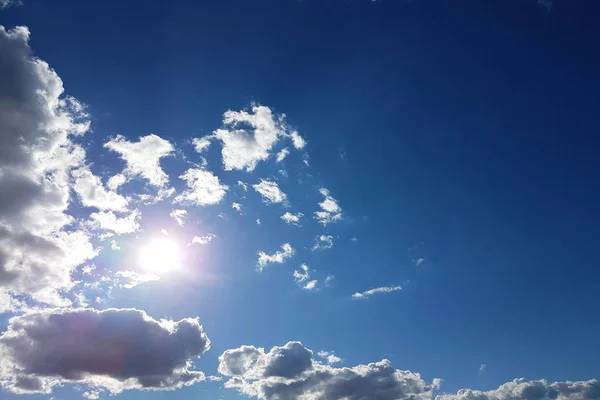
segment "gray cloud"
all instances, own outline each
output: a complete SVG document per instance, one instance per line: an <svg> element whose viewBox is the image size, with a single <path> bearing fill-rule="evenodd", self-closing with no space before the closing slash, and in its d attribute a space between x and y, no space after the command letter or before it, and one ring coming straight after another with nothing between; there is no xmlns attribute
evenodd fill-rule
<svg viewBox="0 0 600 400"><path fill-rule="evenodd" d="M190 360L210 349L210 342L197 318L189 318L178 321L153 319L140 310L132 309L110 309L102 311L90 309L48 309L29 313L10 319L7 331L0 336L0 353L3 361L0 367L0 384L7 389L17 393L49 393L56 384L68 382L85 384L106 389L114 393L129 389L167 390L193 384L206 378L202 372L189 370Z"/></svg>
<svg viewBox="0 0 600 400"><path fill-rule="evenodd" d="M408 371L395 370L388 360L347 368L335 368L321 363L313 359L313 353L299 342L289 342L285 346L272 348L267 354L264 349L251 346L243 346L237 349L227 350L220 358L219 372L231 378L225 383L225 387L235 388L242 393L252 397L269 400L290 400L295 399L327 400L340 399L349 400L370 399L385 400L431 398L434 386L425 382L419 374Z"/></svg>

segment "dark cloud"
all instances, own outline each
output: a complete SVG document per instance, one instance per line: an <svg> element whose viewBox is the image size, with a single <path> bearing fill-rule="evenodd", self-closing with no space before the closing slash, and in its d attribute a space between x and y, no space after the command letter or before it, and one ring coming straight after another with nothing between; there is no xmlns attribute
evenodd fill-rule
<svg viewBox="0 0 600 400"><path fill-rule="evenodd" d="M285 346L272 348L267 354L263 349L250 346L243 346L237 349L227 350L220 358L219 372L232 378L224 386L238 389L241 393L261 399L274 400L288 400L303 398L318 400L329 400L338 399L353 400L366 399L385 400L431 398L434 386L425 382L419 374L408 371L395 370L388 360L347 368L334 368L316 361L312 357L312 351L306 348L299 342L289 342Z"/></svg>
<svg viewBox="0 0 600 400"><path fill-rule="evenodd" d="M0 351L3 361L1 381L6 388L15 392L49 392L54 384L62 382L79 382L106 388L116 393L126 389L169 389L192 384L205 378L202 372L189 370L189 362L210 348L210 342L197 318L189 318L178 321L154 320L142 311L131 309L110 309L103 311L88 309L54 309L28 313L11 319L7 331L0 336Z"/></svg>

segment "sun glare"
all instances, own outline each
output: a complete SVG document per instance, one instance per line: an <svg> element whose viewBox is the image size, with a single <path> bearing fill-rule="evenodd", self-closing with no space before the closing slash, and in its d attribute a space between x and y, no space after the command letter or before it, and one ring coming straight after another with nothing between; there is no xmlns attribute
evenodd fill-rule
<svg viewBox="0 0 600 400"><path fill-rule="evenodd" d="M179 268L180 264L180 252L177 243L167 238L156 238L142 248L141 249L139 255L139 263L142 268L149 272L158 273L169 271Z"/></svg>

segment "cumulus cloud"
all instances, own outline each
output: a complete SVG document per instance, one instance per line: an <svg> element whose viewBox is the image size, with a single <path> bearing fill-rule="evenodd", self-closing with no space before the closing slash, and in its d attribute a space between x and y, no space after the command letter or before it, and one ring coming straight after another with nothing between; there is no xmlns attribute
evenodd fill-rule
<svg viewBox="0 0 600 400"><path fill-rule="evenodd" d="M289 243L285 243L281 246L281 250L278 251L272 254L268 254L263 251L258 252L257 270L262 271L268 265L273 263L277 263L281 264L288 258L292 257L294 255L295 251Z"/></svg>
<svg viewBox="0 0 600 400"><path fill-rule="evenodd" d="M111 243L111 249L114 251L120 250L121 249L117 242L115 241L117 240L112 240Z"/></svg>
<svg viewBox="0 0 600 400"><path fill-rule="evenodd" d="M334 352L325 351L321 350L316 354L320 357L326 360L329 365L333 364L338 363L342 361L342 359L334 354Z"/></svg>
<svg viewBox="0 0 600 400"><path fill-rule="evenodd" d="M206 151L207 151L210 146L211 142L210 138L208 137L204 137L200 138L194 138L192 141L195 151L201 154Z"/></svg>
<svg viewBox="0 0 600 400"><path fill-rule="evenodd" d="M60 292L70 290L74 284L70 275L76 267L97 254L85 232L76 228L75 219L67 213L70 202L70 172L85 165L85 151L70 140L74 137L86 134L90 125L84 106L75 99L64 95L63 82L47 63L33 56L29 44L30 31L25 27L17 27L8 31L0 25L0 133L0 260L0 284L3 293L0 297L0 312L13 309L21 301L13 301L14 296L25 294L38 301L55 305L67 305L71 302L64 298Z"/></svg>
<svg viewBox="0 0 600 400"><path fill-rule="evenodd" d="M375 294L378 294L389 293L402 290L402 286L391 286L389 287L380 287L361 292L354 293L352 296L353 299L366 299L371 296Z"/></svg>
<svg viewBox="0 0 600 400"><path fill-rule="evenodd" d="M176 203L180 203L200 205L211 205L219 203L224 197L228 189L227 185L221 183L218 177L208 170L203 169L191 168L179 177L186 182L188 189L174 199Z"/></svg>
<svg viewBox="0 0 600 400"><path fill-rule="evenodd" d="M268 204L279 203L287 204L287 197L285 193L281 191L279 187L276 182L271 181L267 180L261 180L259 183L252 186L262 197L263 201Z"/></svg>
<svg viewBox="0 0 600 400"><path fill-rule="evenodd" d="M297 226L301 226L299 223L300 219L305 215L301 213L292 214L294 213L286 212L281 217L282 220L288 224Z"/></svg>
<svg viewBox="0 0 600 400"><path fill-rule="evenodd" d="M172 219L176 221L179 226L183 226L187 215L187 211L183 209L173 209L171 213L169 215Z"/></svg>
<svg viewBox="0 0 600 400"><path fill-rule="evenodd" d="M284 148L284 149L277 153L276 160L277 162L281 162L288 156L290 152L288 148Z"/></svg>
<svg viewBox="0 0 600 400"><path fill-rule="evenodd" d="M268 353L262 348L246 346L225 351L219 358L219 373L231 377L225 384L225 388L233 388L248 396L266 400L285 400L300 399L323 400L341 399L348 400L377 399L382 400L413 399L431 399L433 386L425 382L418 373L394 369L390 361L384 360L374 363L347 368L337 368L323 364L313 359L313 352L305 347L299 342L288 342L285 346L273 347Z"/></svg>
<svg viewBox="0 0 600 400"><path fill-rule="evenodd" d="M189 369L190 361L210 349L210 341L197 318L187 318L179 321L167 320L155 320L142 311L134 309L109 309L102 311L91 309L71 309L67 308L37 311L11 318L7 329L0 337L0 353L4 362L0 366L0 384L6 389L15 393L51 393L53 386L68 383L86 384L94 388L103 388L115 394L128 389L167 390L191 385L206 378L202 372Z"/></svg>
<svg viewBox="0 0 600 400"><path fill-rule="evenodd" d="M88 167L81 167L72 172L74 180L73 189L78 196L83 206L97 208L101 210L106 210L123 211L127 210L128 200L116 192L106 189L102 183L100 178L94 175Z"/></svg>
<svg viewBox="0 0 600 400"><path fill-rule="evenodd" d="M311 280L310 269L306 264L302 264L299 269L294 271L293 275L296 282L299 286L306 290L314 290L318 282L317 280Z"/></svg>
<svg viewBox="0 0 600 400"><path fill-rule="evenodd" d="M332 197L327 189L322 188L318 191L324 196L325 196L325 200L318 204L322 211L316 211L314 214L317 221L321 224L325 226L331 223L336 222L342 219L342 208L338 205L337 200Z"/></svg>
<svg viewBox="0 0 600 400"><path fill-rule="evenodd" d="M532 381L521 378L503 384L497 389L486 391L467 389L458 390L457 394L445 394L436 396L436 400L544 400L548 399L559 400L589 400L600 399L600 381L593 379L588 381L564 382L558 382L550 383L545 380L534 380Z"/></svg>
<svg viewBox="0 0 600 400"><path fill-rule="evenodd" d="M151 134L140 138L137 142L128 141L124 136L118 135L103 146L112 151L119 153L121 158L126 162L126 167L122 174L128 179L139 177L146 179L151 185L159 187L165 186L168 182L168 176L160 166L160 159L172 155L174 151L174 146L169 142L154 134Z"/></svg>
<svg viewBox="0 0 600 400"><path fill-rule="evenodd" d="M209 234L201 236L194 236L191 243L194 244L200 244L202 245L207 244L213 240L213 239L217 236L209 232Z"/></svg>
<svg viewBox="0 0 600 400"><path fill-rule="evenodd" d="M222 157L225 170L240 170L253 171L259 162L267 160L270 156L274 146L281 138L290 137L296 148L303 143L303 139L296 133L289 134L285 121L285 115L274 115L269 107L256 105L250 111L228 111L224 113L223 128L216 130L211 137L222 142Z"/></svg>
<svg viewBox="0 0 600 400"><path fill-rule="evenodd" d="M119 271L115 273L115 278L113 281L114 284L120 287L127 289L131 289L143 283L159 280L161 278L155 274L147 273L141 273L131 270L127 270L123 271Z"/></svg>
<svg viewBox="0 0 600 400"><path fill-rule="evenodd" d="M333 246L333 236L327 235L318 235L315 240L315 244L312 248L313 251L318 250L331 249Z"/></svg>
<svg viewBox="0 0 600 400"><path fill-rule="evenodd" d="M141 213L138 209L131 212L121 217L117 216L113 211L102 211L90 214L90 221L89 225L95 229L106 231L119 235L136 232L140 230L139 221L141 217Z"/></svg>
<svg viewBox="0 0 600 400"><path fill-rule="evenodd" d="M306 145L306 141L295 131L293 131L290 135L291 138L293 143L294 147L299 150L304 148Z"/></svg>

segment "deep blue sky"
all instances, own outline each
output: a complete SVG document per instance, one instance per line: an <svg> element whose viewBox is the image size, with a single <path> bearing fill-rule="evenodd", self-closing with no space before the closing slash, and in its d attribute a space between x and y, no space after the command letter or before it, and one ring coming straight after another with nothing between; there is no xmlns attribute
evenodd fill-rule
<svg viewBox="0 0 600 400"><path fill-rule="evenodd" d="M158 2L136 1L25 1L26 5L0 12L0 24L29 26L33 51L56 70L65 83L66 92L87 104L93 121L88 158L110 169L113 155L100 155L105 138L119 133L132 140L152 132L194 153L187 141L220 127L223 111L243 109L255 101L287 115L288 122L307 139L313 183L307 187L286 186L287 195L307 203L293 209L309 216L320 199L317 188L326 186L341 205L346 219L325 229L312 228L310 237L324 232L339 237L333 250L306 253L258 275L252 265L257 250L275 251L285 240L293 243L298 231L286 226L254 234L256 214L268 221L267 211L257 198L246 220L236 222L229 197L221 207L230 213L230 225L220 227L216 208L201 210L214 232L229 239L213 245L211 259L225 277L214 284L175 284L176 293L158 298L152 283L114 297L112 306L142 308L155 318L200 316L214 346L198 364L209 374L216 374L216 358L223 350L247 343L269 348L296 339L313 349L335 350L349 366L389 358L397 368L421 372L428 379L443 377L443 392L468 387L488 390L512 379L585 380L600 372L600 307L599 288L600 186L599 138L600 6L591 1L557 1L549 15L532 0L476 1L349 1L239 0ZM289 275L301 262L336 276L335 284L314 294L298 290ZM125 393L124 398L194 398L208 389L207 398L237 398L233 390L221 390L211 382L173 393ZM355 292L401 283L405 290L359 302L348 297ZM228 185L244 177L250 184L277 169L260 165L253 173L235 172ZM217 175L224 176L217 157L210 165ZM65 399L76 393L60 388ZM417 267L414 258L426 259Z"/></svg>

